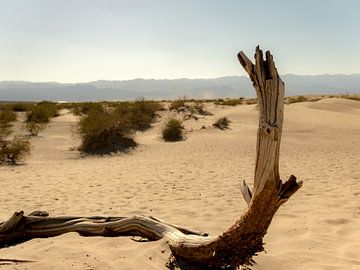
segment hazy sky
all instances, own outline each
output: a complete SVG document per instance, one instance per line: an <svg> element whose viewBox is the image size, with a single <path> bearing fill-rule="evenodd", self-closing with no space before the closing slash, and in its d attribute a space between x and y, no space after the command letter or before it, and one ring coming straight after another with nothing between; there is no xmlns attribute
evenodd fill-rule
<svg viewBox="0 0 360 270"><path fill-rule="evenodd" d="M255 46L259 44L264 49L270 49L274 54L280 73L310 74L341 73L360 73L360 0L275 0L271 1L241 0L64 0L0 0L0 80L20 80L69 82L90 81L99 79L118 80L138 78L209 78L244 74L236 58L237 51L243 50L252 58Z"/></svg>

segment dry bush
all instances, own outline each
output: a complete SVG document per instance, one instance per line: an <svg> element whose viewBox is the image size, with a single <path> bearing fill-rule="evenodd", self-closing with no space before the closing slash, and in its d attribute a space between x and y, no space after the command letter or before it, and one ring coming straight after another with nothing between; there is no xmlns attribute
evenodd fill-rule
<svg viewBox="0 0 360 270"><path fill-rule="evenodd" d="M212 125L216 128L221 129L219 130L224 130L228 128L229 126L230 121L229 120L227 117L224 117L220 118Z"/></svg>
<svg viewBox="0 0 360 270"><path fill-rule="evenodd" d="M131 124L129 120L114 112L110 112L102 109L97 111L93 110L81 119L78 125L78 130L81 137L82 143L78 150L88 153L103 154L120 151L124 151L132 147L137 146L133 139L134 130L131 128Z"/></svg>
<svg viewBox="0 0 360 270"><path fill-rule="evenodd" d="M178 141L183 139L183 131L184 127L182 125L181 121L177 119L171 118L166 122L166 124L162 131L162 137L165 141L169 142L170 141Z"/></svg>
<svg viewBox="0 0 360 270"><path fill-rule="evenodd" d="M58 112L58 107L56 103L45 101L32 105L27 112L26 116L25 125L27 129L31 135L36 136L38 135L39 131L41 131L50 120L50 119L59 115Z"/></svg>
<svg viewBox="0 0 360 270"><path fill-rule="evenodd" d="M196 113L202 115L211 115L213 114L208 111L204 109L204 103L203 103L200 101L195 101L195 103L193 107L192 107L194 111L194 113Z"/></svg>
<svg viewBox="0 0 360 270"><path fill-rule="evenodd" d="M339 97L343 98L348 99L359 101L360 101L360 95L355 95L357 94L352 95L348 94L344 94Z"/></svg>
<svg viewBox="0 0 360 270"><path fill-rule="evenodd" d="M243 102L248 105L257 104L257 99L255 98L251 98L253 99L247 99Z"/></svg>
<svg viewBox="0 0 360 270"><path fill-rule="evenodd" d="M74 115L82 116L88 114L89 112L94 110L95 111L99 110L103 108L104 104L100 102L81 102L77 103L71 103L67 105L67 109L73 110L72 111Z"/></svg>
<svg viewBox="0 0 360 270"><path fill-rule="evenodd" d="M11 140L0 140L0 164L11 164L13 165L17 163L23 159L30 151L30 144L29 140L23 137L16 137Z"/></svg>
<svg viewBox="0 0 360 270"><path fill-rule="evenodd" d="M159 102L155 101L147 101L141 98L133 102L126 102L118 103L116 106L115 112L121 116L122 118L126 118L131 124L131 128L137 131L144 131L150 128L152 123L155 121L157 115L157 111L163 110L163 106Z"/></svg>
<svg viewBox="0 0 360 270"><path fill-rule="evenodd" d="M12 122L16 121L16 115L14 112L7 109L4 109L4 107L2 107L0 113L0 141L11 134L11 130Z"/></svg>
<svg viewBox="0 0 360 270"><path fill-rule="evenodd" d="M296 96L294 97L288 97L287 100L287 104L297 103L302 102L310 101L307 97L303 96Z"/></svg>
<svg viewBox="0 0 360 270"><path fill-rule="evenodd" d="M44 101L33 105L28 111L27 115L26 122L42 123L46 123L45 124L49 122L51 117L52 118L58 116L58 108L56 103Z"/></svg>
<svg viewBox="0 0 360 270"><path fill-rule="evenodd" d="M26 128L29 132L31 136L38 136L39 132L45 128L46 124L44 123L27 122L26 121L25 126Z"/></svg>
<svg viewBox="0 0 360 270"><path fill-rule="evenodd" d="M12 111L6 109L0 108L0 124L8 124L12 122L16 121L16 114Z"/></svg>
<svg viewBox="0 0 360 270"><path fill-rule="evenodd" d="M31 109L32 105L31 103L25 102L23 102L19 103L21 102L17 103L7 104L8 108L12 111L17 112L25 112Z"/></svg>
<svg viewBox="0 0 360 270"><path fill-rule="evenodd" d="M217 105L234 106L243 104L244 100L244 98L242 97L235 99L228 99L216 101L215 104Z"/></svg>
<svg viewBox="0 0 360 270"><path fill-rule="evenodd" d="M6 138L11 134L12 122L16 121L16 113L12 111L10 107L1 107L0 116L0 165L7 164L15 164L23 158L27 154L30 152L30 142L26 138L20 137L16 137L10 140Z"/></svg>
<svg viewBox="0 0 360 270"><path fill-rule="evenodd" d="M322 99L321 97L311 97L311 99L310 97L308 101L312 102L316 102Z"/></svg>
<svg viewBox="0 0 360 270"><path fill-rule="evenodd" d="M184 98L179 98L177 99L172 101L170 105L169 106L170 111L174 110L179 112L180 111L184 109L185 107L186 109L186 99Z"/></svg>
<svg viewBox="0 0 360 270"><path fill-rule="evenodd" d="M77 108L81 114L86 113L79 122L78 126L78 130L82 140L82 144L79 148L82 152L104 154L112 152L125 151L132 147L136 146L134 139L134 135L136 131L143 131L151 127L151 123L153 123L157 115L156 112L162 110L162 106L159 102L153 101L147 101L141 98L133 102L110 102L77 104ZM85 107L80 106L85 105Z"/></svg>

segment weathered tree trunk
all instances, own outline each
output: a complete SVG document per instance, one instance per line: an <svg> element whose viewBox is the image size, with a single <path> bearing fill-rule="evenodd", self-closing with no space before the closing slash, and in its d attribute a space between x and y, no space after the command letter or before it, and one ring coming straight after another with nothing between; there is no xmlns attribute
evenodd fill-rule
<svg viewBox="0 0 360 270"><path fill-rule="evenodd" d="M257 134L256 162L253 193L244 181L241 190L248 205L247 209L233 225L221 235L210 237L203 233L173 225L153 217L136 216L131 218L119 217L45 217L38 213L25 217L22 212L17 212L7 221L0 224L0 247L38 237L50 237L69 232L77 232L82 235L91 236L99 235L106 236L139 236L152 240L164 238L169 239L169 246L175 259L179 264L195 266L199 268L214 269L234 269L242 264L249 263L253 255L263 250L263 238L278 208L290 198L301 186L302 182L297 182L295 176L290 176L288 181L282 183L279 174L279 152L283 120L284 92L284 85L278 74L271 53L266 51L266 58L264 61L262 52L257 46L254 65L242 51L238 55L239 61L251 78L258 98L259 112L259 126Z"/></svg>

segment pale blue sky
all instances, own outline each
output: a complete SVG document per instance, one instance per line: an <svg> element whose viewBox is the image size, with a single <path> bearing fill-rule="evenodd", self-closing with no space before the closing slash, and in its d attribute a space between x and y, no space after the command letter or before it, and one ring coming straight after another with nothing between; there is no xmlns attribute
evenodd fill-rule
<svg viewBox="0 0 360 270"><path fill-rule="evenodd" d="M117 80L140 78L209 78L244 74L236 58L237 51L242 50L252 57L255 47L258 43L264 49L270 49L274 54L280 73L310 74L339 73L347 74L360 72L360 0L303 0L299 1L283 0L264 1L220 0L34 0L0 0L0 80L14 80L80 82L100 79Z"/></svg>

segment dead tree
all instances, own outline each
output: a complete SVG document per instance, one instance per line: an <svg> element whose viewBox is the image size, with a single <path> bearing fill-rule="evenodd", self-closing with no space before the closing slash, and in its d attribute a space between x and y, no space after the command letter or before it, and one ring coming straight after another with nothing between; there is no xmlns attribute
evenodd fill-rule
<svg viewBox="0 0 360 270"><path fill-rule="evenodd" d="M271 54L268 50L264 61L262 52L257 46L255 54L255 65L242 51L237 55L240 63L249 75L257 94L259 110L259 123L257 135L256 160L253 192L243 181L241 190L248 207L236 222L222 234L217 236L208 236L200 232L174 225L168 224L161 220L153 217L140 216L128 217L48 217L42 211L25 217L22 211L16 213L7 221L0 223L0 247L24 241L38 237L51 237L70 232L76 232L84 236L140 236L151 241L166 238L170 249L177 263L199 268L212 269L234 269L241 265L250 262L253 255L263 250L263 238L278 208L290 198L301 186L302 182L297 180L292 174L289 179L283 183L279 174L279 154L283 120L284 94L284 84L279 76Z"/></svg>

